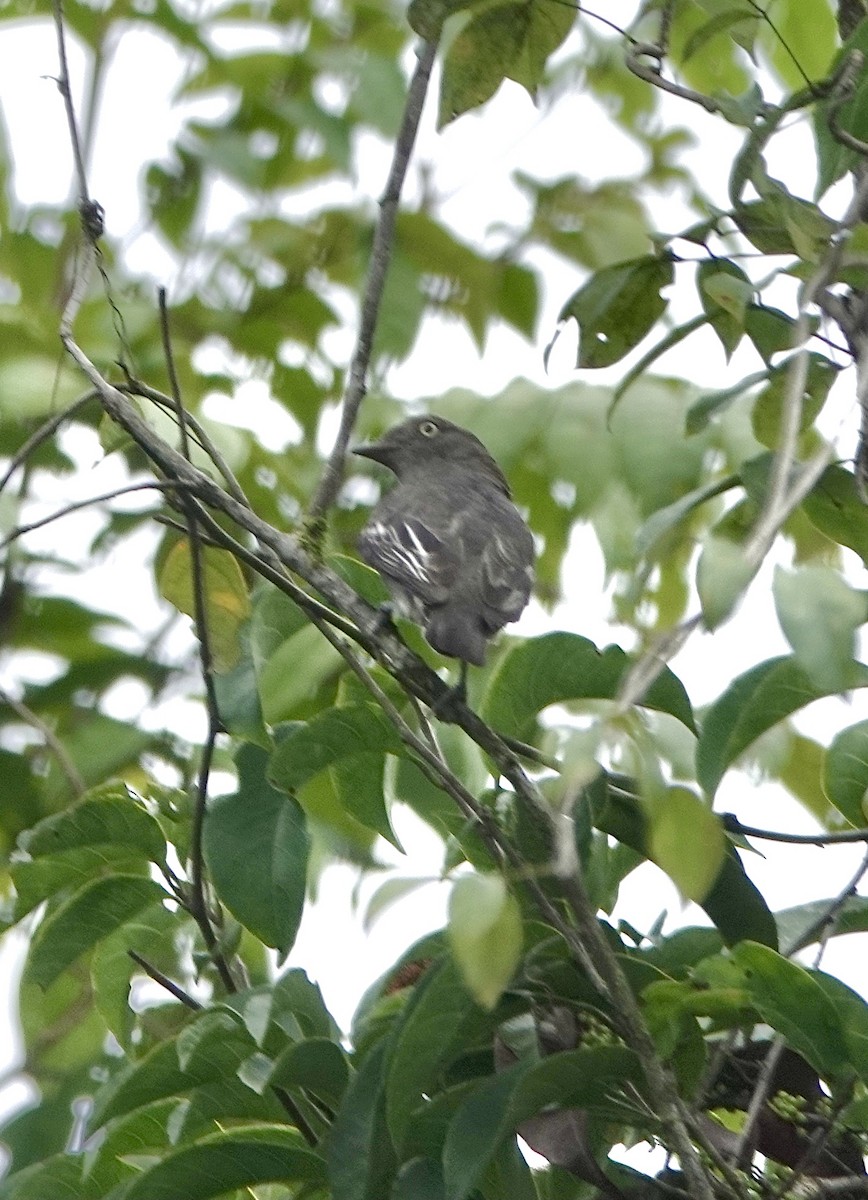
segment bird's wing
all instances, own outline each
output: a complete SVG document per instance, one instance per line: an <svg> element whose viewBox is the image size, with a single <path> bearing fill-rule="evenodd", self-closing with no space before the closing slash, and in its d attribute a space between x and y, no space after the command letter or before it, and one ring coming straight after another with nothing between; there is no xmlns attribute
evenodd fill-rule
<svg viewBox="0 0 868 1200"><path fill-rule="evenodd" d="M362 557L379 572L414 594L426 605L440 604L445 601L458 572L460 554L451 548L417 517L391 517L370 522L363 530L357 543Z"/></svg>
<svg viewBox="0 0 868 1200"><path fill-rule="evenodd" d="M528 603L534 579L533 563L533 543L530 533L522 527L514 536L504 536L494 531L482 550L481 573L482 598L496 627L516 620Z"/></svg>

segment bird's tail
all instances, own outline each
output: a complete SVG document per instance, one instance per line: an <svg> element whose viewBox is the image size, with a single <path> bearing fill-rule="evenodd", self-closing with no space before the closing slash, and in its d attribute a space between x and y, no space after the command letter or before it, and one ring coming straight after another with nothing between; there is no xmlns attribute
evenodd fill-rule
<svg viewBox="0 0 868 1200"><path fill-rule="evenodd" d="M472 609L448 605L434 610L427 623L425 631L426 638L431 646L441 654L461 659L473 665L482 666L485 660L486 638L479 617Z"/></svg>

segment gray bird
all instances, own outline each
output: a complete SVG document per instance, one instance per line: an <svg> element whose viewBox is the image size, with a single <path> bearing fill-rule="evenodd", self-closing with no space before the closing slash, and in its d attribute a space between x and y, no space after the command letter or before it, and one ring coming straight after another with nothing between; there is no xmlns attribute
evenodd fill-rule
<svg viewBox="0 0 868 1200"><path fill-rule="evenodd" d="M531 533L511 500L509 487L501 470L477 436L445 419L435 416L414 418L391 429L376 443L355 447L354 452L388 467L399 481L376 505L357 542L361 557L385 579L400 613L421 626L430 645L441 654L462 660L462 688L468 664L483 665L488 640L506 624L517 620L528 602L534 579L534 543Z"/></svg>

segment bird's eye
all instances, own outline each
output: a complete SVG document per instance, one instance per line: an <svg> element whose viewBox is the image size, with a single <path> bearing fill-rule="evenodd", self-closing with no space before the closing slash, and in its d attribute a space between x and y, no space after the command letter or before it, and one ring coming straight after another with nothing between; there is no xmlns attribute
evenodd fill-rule
<svg viewBox="0 0 868 1200"><path fill-rule="evenodd" d="M439 431L437 424L434 421L426 420L421 422L418 428L421 434L426 437L435 437Z"/></svg>

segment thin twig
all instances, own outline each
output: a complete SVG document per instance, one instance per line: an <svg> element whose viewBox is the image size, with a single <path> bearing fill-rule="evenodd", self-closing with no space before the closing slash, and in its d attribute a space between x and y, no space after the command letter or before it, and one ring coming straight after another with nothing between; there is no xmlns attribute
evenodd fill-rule
<svg viewBox="0 0 868 1200"><path fill-rule="evenodd" d="M151 979L157 983L184 1005L194 1011L199 1011L203 1010L203 1005L176 983L160 971L134 950L128 949L127 954Z"/></svg>
<svg viewBox="0 0 868 1200"><path fill-rule="evenodd" d="M726 813L721 815L726 832L743 836L789 844L823 846L868 841L868 828L836 831L811 834L798 834L775 831L744 825L734 814Z"/></svg>
<svg viewBox="0 0 868 1200"><path fill-rule="evenodd" d="M182 501L190 546L191 578L195 627L206 700L208 727L201 754L191 822L189 858L191 879L189 909L199 928L223 984L230 993L237 990L235 979L220 948L209 911L204 873L203 835L211 765L217 736L222 727L213 676L213 660L207 614L202 546L197 523L195 505ZM165 288L158 292L162 342L174 408L179 430L180 451L185 461L190 462L190 451L185 414L172 350Z"/></svg>
<svg viewBox="0 0 868 1200"><path fill-rule="evenodd" d="M91 390L63 410L44 422L19 448L13 456L0 479L0 494L4 490L17 468L25 463L30 454L50 438L60 426L71 420L89 403L98 399L98 392Z"/></svg>
<svg viewBox="0 0 868 1200"><path fill-rule="evenodd" d="M26 723L40 734L55 757L76 798L82 795L87 791L87 785L65 747L50 726L36 713L25 704L11 696L4 690L0 688L0 702L4 703Z"/></svg>
<svg viewBox="0 0 868 1200"><path fill-rule="evenodd" d="M696 104L712 114L718 113L722 110L720 104L709 96L666 79L662 74L661 68L663 53L662 48L652 43L635 43L628 51L625 60L627 68L636 76L655 87L678 97Z"/></svg>
<svg viewBox="0 0 868 1200"><path fill-rule="evenodd" d="M791 945L782 947L781 953L788 958L800 948L811 944L817 936L821 937L820 954L824 950L832 935L835 926L849 899L857 893L857 888L868 870L868 852L867 850L857 869L848 882L811 924L794 938ZM819 957L815 964L819 965Z"/></svg>
<svg viewBox="0 0 868 1200"><path fill-rule="evenodd" d="M56 81L64 103L77 180L77 191L80 207L84 207L90 203L84 155L82 150L71 92L71 86L66 46L64 19L62 0L52 0L52 4L57 43L60 73Z"/></svg>
<svg viewBox="0 0 868 1200"><path fill-rule="evenodd" d="M321 539L326 513L335 500L343 478L344 462L352 433L367 386L367 375L378 315L393 247L397 209L419 124L438 44L437 38L422 43L418 50L416 66L409 86L402 120L385 189L381 201L361 307L359 331L349 368L342 404L342 417L335 444L309 509L308 526L316 544Z"/></svg>
<svg viewBox="0 0 868 1200"><path fill-rule="evenodd" d="M98 504L105 503L126 495L141 491L174 492L182 492L191 486L175 481L160 481L153 480L135 484L125 485L109 492L69 504L43 518L15 527L4 539L0 540L0 550L4 549L19 538L78 511L90 508Z"/></svg>

